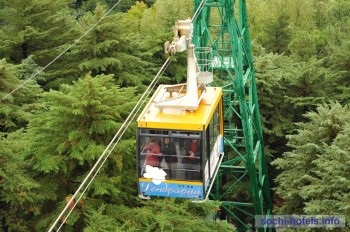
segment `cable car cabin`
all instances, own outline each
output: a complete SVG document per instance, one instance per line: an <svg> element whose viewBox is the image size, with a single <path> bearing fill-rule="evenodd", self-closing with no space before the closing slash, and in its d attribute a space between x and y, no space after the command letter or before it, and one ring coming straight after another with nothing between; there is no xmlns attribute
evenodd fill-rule
<svg viewBox="0 0 350 232"><path fill-rule="evenodd" d="M137 120L137 168L139 196L142 198L148 198L152 196L183 198L187 198L199 200L206 200L210 191L212 184L223 156L223 133L222 110L222 89L218 87L206 87L206 90L202 93L200 102L196 110L191 111L173 108L160 108L155 105L166 92L166 85L160 85Z"/></svg>

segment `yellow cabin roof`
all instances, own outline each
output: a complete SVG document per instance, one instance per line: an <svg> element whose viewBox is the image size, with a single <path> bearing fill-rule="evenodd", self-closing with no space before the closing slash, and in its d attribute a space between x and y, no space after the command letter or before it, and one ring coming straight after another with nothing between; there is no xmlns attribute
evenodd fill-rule
<svg viewBox="0 0 350 232"><path fill-rule="evenodd" d="M215 110L222 97L222 89L219 87L206 87L206 91L204 92L198 109L192 112L183 110L171 109L165 109L161 110L155 106L155 103L158 102L165 93L165 87L168 87L170 85L160 85L142 112L138 118L137 122L139 128L154 128L158 129L181 130L185 130L202 131L206 129Z"/></svg>

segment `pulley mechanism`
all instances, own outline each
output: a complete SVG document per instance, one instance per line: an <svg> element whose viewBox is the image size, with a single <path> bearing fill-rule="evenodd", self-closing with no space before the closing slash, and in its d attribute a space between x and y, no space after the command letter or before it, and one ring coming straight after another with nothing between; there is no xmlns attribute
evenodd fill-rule
<svg viewBox="0 0 350 232"><path fill-rule="evenodd" d="M173 26L174 37L172 42L167 41L164 46L165 53L171 56L175 55L178 52L182 52L187 50L187 83L183 84L171 85L164 86L165 90L164 95L156 102L155 106L160 109L168 108L193 111L198 109L202 96L206 89L205 84L213 81L213 75L211 69L211 64L212 60L210 48L195 48L195 46L192 42L193 25L191 19L181 20L176 22L174 28Z"/></svg>

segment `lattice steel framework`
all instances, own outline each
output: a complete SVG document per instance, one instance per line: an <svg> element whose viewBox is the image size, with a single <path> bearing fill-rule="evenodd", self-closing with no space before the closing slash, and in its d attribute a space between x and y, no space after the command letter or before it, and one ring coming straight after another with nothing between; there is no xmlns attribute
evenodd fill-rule
<svg viewBox="0 0 350 232"><path fill-rule="evenodd" d="M252 50L248 26L246 3L244 0L207 0L193 23L194 27L192 42L198 47L212 47L213 54L212 68L215 76L214 85L223 87L224 93L224 112L225 124L224 128L225 150L225 156L216 179L215 187L211 193L211 198L222 202L222 208L216 216L234 223L241 231L268 231L272 228L254 228L254 215L271 215L272 207L270 188L264 153L264 145L254 70L253 65ZM201 0L194 0L195 9L201 6Z"/></svg>

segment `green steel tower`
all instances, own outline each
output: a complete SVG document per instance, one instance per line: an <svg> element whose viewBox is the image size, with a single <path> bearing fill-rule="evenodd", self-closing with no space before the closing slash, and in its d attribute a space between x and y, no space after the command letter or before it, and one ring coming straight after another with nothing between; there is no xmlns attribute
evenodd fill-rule
<svg viewBox="0 0 350 232"><path fill-rule="evenodd" d="M215 185L211 193L211 199L222 201L222 207L217 216L235 224L240 231L264 231L273 230L269 228L255 228L254 219L256 215L271 215L272 207L270 188L264 152L264 146L256 83L253 65L252 50L248 26L246 0L210 0L204 1L194 0L195 11L197 15L193 22L194 29L192 41L196 47L212 47L212 62L211 67L214 72L214 85L222 87L224 92L223 100L225 125L224 127L225 157L221 165L217 176Z"/></svg>

